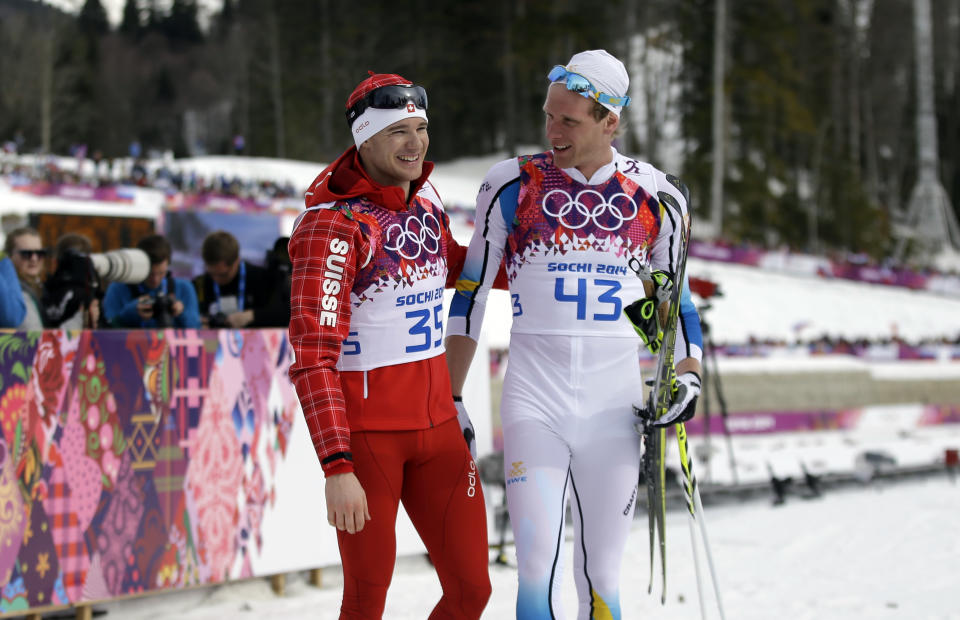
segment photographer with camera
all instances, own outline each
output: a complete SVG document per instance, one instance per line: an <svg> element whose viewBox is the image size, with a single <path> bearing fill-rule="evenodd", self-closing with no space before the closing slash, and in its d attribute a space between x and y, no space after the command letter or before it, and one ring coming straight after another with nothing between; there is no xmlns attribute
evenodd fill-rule
<svg viewBox="0 0 960 620"><path fill-rule="evenodd" d="M89 257L92 250L92 244L89 238L79 233L65 233L55 243L54 272L44 283L40 306L45 327L72 330L100 327L100 300L102 293L99 277Z"/></svg>
<svg viewBox="0 0 960 620"><path fill-rule="evenodd" d="M197 294L202 322L209 327L226 327L235 329L249 327L287 327L289 323L289 309L284 313L282 308L275 307L270 301L275 288L266 269L241 260L238 240L227 231L216 231L209 234L204 240L201 253L205 268L205 273L193 279L193 283Z"/></svg>
<svg viewBox="0 0 960 620"><path fill-rule="evenodd" d="M136 247L146 253L150 261L149 275L139 284L110 283L104 298L104 313L109 326L129 328L199 328L201 324L196 294L190 281L172 277L169 271L171 247L167 239L161 235L153 234L140 240Z"/></svg>

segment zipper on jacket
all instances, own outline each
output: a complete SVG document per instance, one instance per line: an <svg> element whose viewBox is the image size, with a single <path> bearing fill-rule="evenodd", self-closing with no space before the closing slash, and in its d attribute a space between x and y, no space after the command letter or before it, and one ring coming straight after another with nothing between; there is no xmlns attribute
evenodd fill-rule
<svg viewBox="0 0 960 620"><path fill-rule="evenodd" d="M363 374L363 397L365 401L368 396L368 371L364 369Z"/></svg>

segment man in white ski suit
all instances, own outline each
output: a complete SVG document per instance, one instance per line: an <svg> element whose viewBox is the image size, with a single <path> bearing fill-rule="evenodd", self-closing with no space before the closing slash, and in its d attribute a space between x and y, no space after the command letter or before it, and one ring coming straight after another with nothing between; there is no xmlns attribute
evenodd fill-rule
<svg viewBox="0 0 960 620"><path fill-rule="evenodd" d="M501 161L489 170L478 194L475 230L451 307L446 345L454 397L459 396L476 347L488 292L502 260L505 265L513 309L510 352L501 405L507 501L517 549L519 584L516 616L521 619L563 618L558 595L566 502L571 501L574 529L574 566L580 618L620 618L619 593L620 565L632 519L642 453L632 405L641 403L643 386L637 354L642 343L621 310L649 293L627 264L632 257L672 276L676 273L681 222L688 222L686 188L674 177L617 152L612 145L627 98L629 79L622 62L601 49L576 53L567 65L553 67L544 107L550 151ZM701 335L698 316L687 291L682 302L676 344L678 388L673 404L659 424L690 419L700 388Z"/></svg>

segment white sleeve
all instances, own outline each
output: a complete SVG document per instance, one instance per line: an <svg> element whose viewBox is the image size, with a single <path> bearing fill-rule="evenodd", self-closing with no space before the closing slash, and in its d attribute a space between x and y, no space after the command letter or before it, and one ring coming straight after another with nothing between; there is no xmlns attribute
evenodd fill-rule
<svg viewBox="0 0 960 620"><path fill-rule="evenodd" d="M475 227L467 252L462 272L458 278L447 324L447 334L468 336L476 341L479 337L488 294L493 285L502 261L516 206L516 198L519 185L519 165L516 158L502 161L492 167L485 177L477 197Z"/></svg>

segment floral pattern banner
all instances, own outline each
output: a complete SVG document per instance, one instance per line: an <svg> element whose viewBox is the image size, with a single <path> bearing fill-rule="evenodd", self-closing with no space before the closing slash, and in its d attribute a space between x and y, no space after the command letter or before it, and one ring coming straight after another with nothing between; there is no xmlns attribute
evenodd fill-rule
<svg viewBox="0 0 960 620"><path fill-rule="evenodd" d="M299 406L287 373L292 357L285 330L176 330L0 332L0 614L20 613L35 607L72 605L153 590L206 584L255 575L255 559L270 539L261 526L275 505L277 470L284 460Z"/></svg>

